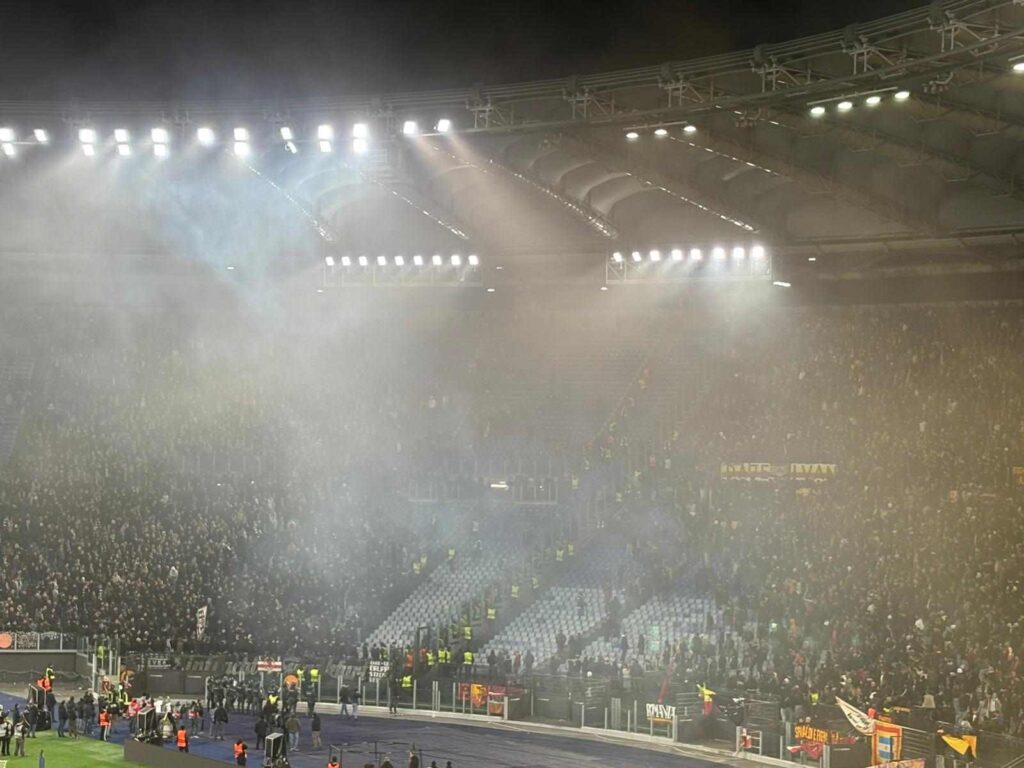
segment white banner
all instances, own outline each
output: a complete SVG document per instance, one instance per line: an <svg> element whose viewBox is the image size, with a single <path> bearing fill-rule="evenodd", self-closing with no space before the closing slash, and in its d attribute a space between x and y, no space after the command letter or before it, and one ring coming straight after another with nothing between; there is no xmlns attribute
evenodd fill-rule
<svg viewBox="0 0 1024 768"><path fill-rule="evenodd" d="M207 618L208 610L207 606L202 606L196 610L196 639L201 640L205 639L207 628Z"/></svg>
<svg viewBox="0 0 1024 768"><path fill-rule="evenodd" d="M864 735L870 735L874 733L875 729L875 721L867 715L840 698L836 696L836 703L841 709L853 728Z"/></svg>

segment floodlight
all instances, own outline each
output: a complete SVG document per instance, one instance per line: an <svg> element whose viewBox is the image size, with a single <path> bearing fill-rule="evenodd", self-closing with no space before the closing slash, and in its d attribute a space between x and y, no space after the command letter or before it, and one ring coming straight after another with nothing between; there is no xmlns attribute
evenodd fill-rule
<svg viewBox="0 0 1024 768"><path fill-rule="evenodd" d="M243 127L235 127L233 133L233 135L236 142L248 142L249 138L249 132L247 128Z"/></svg>
<svg viewBox="0 0 1024 768"><path fill-rule="evenodd" d="M386 256L381 255L377 257L377 264L382 267L387 265L387 260Z"/></svg>
<svg viewBox="0 0 1024 768"><path fill-rule="evenodd" d="M452 127L452 123L450 119L446 118L443 118L437 121L436 128L437 132L442 133L448 133Z"/></svg>
<svg viewBox="0 0 1024 768"><path fill-rule="evenodd" d="M400 255L395 256L395 265L401 267L405 266L405 261L404 256Z"/></svg>
<svg viewBox="0 0 1024 768"><path fill-rule="evenodd" d="M485 290L489 293L493 293L497 290L493 287L489 287Z"/></svg>
<svg viewBox="0 0 1024 768"><path fill-rule="evenodd" d="M660 251L655 249L649 252L649 257L652 262L660 262L661 258L661 254Z"/></svg>
<svg viewBox="0 0 1024 768"><path fill-rule="evenodd" d="M368 144L366 138L354 138L352 144L352 148L355 154L362 155L368 153Z"/></svg>
<svg viewBox="0 0 1024 768"><path fill-rule="evenodd" d="M689 252L689 258L695 261L699 261L704 257L700 248L691 248Z"/></svg>
<svg viewBox="0 0 1024 768"><path fill-rule="evenodd" d="M151 130L151 137L153 142L157 144L167 144L169 141L169 134L166 128L160 127L156 127Z"/></svg>
<svg viewBox="0 0 1024 768"><path fill-rule="evenodd" d="M1013 64L1012 68L1014 72L1019 73L1024 72L1024 61L1018 61Z"/></svg>
<svg viewBox="0 0 1024 768"><path fill-rule="evenodd" d="M813 117L820 117L824 115L826 111L825 107L821 105L814 105L810 110L810 115Z"/></svg>
<svg viewBox="0 0 1024 768"><path fill-rule="evenodd" d="M688 134L692 134L697 131L697 127L691 124L687 124L689 125L684 126L683 131Z"/></svg>
<svg viewBox="0 0 1024 768"><path fill-rule="evenodd" d="M671 251L671 256L674 261L682 261L683 257L683 250L676 248Z"/></svg>
<svg viewBox="0 0 1024 768"><path fill-rule="evenodd" d="M242 158L247 157L250 153L250 146L247 141L239 140L235 140L233 147L233 152L236 157Z"/></svg>
<svg viewBox="0 0 1024 768"><path fill-rule="evenodd" d="M291 141L287 141L285 145L285 150L292 154L297 154L297 147L295 143Z"/></svg>
<svg viewBox="0 0 1024 768"><path fill-rule="evenodd" d="M352 130L352 134L353 138L362 139L368 138L368 125L365 123L354 123ZM321 126L322 129L325 126ZM322 135L321 138L325 138Z"/></svg>
<svg viewBox="0 0 1024 768"><path fill-rule="evenodd" d="M455 254L451 256L451 262L452 266L457 266L455 267L461 266L462 262L461 256L459 254Z"/></svg>
<svg viewBox="0 0 1024 768"><path fill-rule="evenodd" d="M363 255L358 258L359 266L364 267L368 266L368 260L367 256Z"/></svg>
<svg viewBox="0 0 1024 768"><path fill-rule="evenodd" d="M130 145L126 144L117 144L117 151L119 156L126 157L131 155L131 149Z"/></svg>
<svg viewBox="0 0 1024 768"><path fill-rule="evenodd" d="M48 134L46 130L38 128L34 130L34 136L37 142L41 144L45 144L49 143L49 138Z"/></svg>
<svg viewBox="0 0 1024 768"><path fill-rule="evenodd" d="M416 121L408 120L403 123L403 134L407 136L411 136L418 135L419 131L418 125Z"/></svg>
<svg viewBox="0 0 1024 768"><path fill-rule="evenodd" d="M772 285L778 287L787 288L791 287L791 283L784 281L774 281Z"/></svg>
<svg viewBox="0 0 1024 768"><path fill-rule="evenodd" d="M840 101L836 106L837 110L841 112L845 112L851 110L853 106L852 102L848 100Z"/></svg>
<svg viewBox="0 0 1024 768"><path fill-rule="evenodd" d="M910 96L910 92L907 90L901 90L894 93L893 98L897 101L903 101L907 100Z"/></svg>
<svg viewBox="0 0 1024 768"><path fill-rule="evenodd" d="M8 142L4 142L0 147L4 155L8 157L15 157L16 151L14 144Z"/></svg>
<svg viewBox="0 0 1024 768"><path fill-rule="evenodd" d="M642 257L639 251L633 251L631 254L632 260L637 263L641 261Z"/></svg>
<svg viewBox="0 0 1024 768"><path fill-rule="evenodd" d="M200 144L204 146L209 146L214 144L216 138L214 130L212 128L204 126L197 129L197 138Z"/></svg>
<svg viewBox="0 0 1024 768"><path fill-rule="evenodd" d="M332 150L332 144L330 140L323 139L319 141L319 148L322 153L330 153Z"/></svg>
<svg viewBox="0 0 1024 768"><path fill-rule="evenodd" d="M82 150L84 155L90 157L95 156L95 146L92 144L85 143L87 144L82 144Z"/></svg>
<svg viewBox="0 0 1024 768"><path fill-rule="evenodd" d="M435 266L441 266L443 262L442 257L438 254L434 254L432 258L432 264Z"/></svg>
<svg viewBox="0 0 1024 768"><path fill-rule="evenodd" d="M608 286L606 285L602 285L600 288L601 291L604 292L608 291Z"/></svg>
<svg viewBox="0 0 1024 768"><path fill-rule="evenodd" d="M657 128L654 132L655 136L659 137L663 137L667 136L669 132L666 128Z"/></svg>
<svg viewBox="0 0 1024 768"><path fill-rule="evenodd" d="M818 259L814 256L811 256L807 258L808 262L816 262L817 260Z"/></svg>
<svg viewBox="0 0 1024 768"><path fill-rule="evenodd" d="M159 158L166 158L169 154L169 149L166 144L158 143L153 146L154 155Z"/></svg>
<svg viewBox="0 0 1024 768"><path fill-rule="evenodd" d="M637 140L639 137L639 133L635 131L630 131L625 134L625 138L628 140Z"/></svg>
<svg viewBox="0 0 1024 768"><path fill-rule="evenodd" d="M292 128L289 126L281 126L279 130L282 141L291 142L294 138L294 134Z"/></svg>
<svg viewBox="0 0 1024 768"><path fill-rule="evenodd" d="M328 255L325 259L326 266L330 267L334 267L335 265L335 260L332 256Z"/></svg>
<svg viewBox="0 0 1024 768"><path fill-rule="evenodd" d="M0 142L7 143L15 141L15 132L13 128L9 127L0 127Z"/></svg>
<svg viewBox="0 0 1024 768"><path fill-rule="evenodd" d="M95 144L96 140L96 131L91 128L80 128L78 134L80 143L88 145Z"/></svg>
<svg viewBox="0 0 1024 768"><path fill-rule="evenodd" d="M744 259L746 255L745 249L741 246L737 246L732 249L732 255L733 259L740 260Z"/></svg>
<svg viewBox="0 0 1024 768"><path fill-rule="evenodd" d="M468 264L475 267L479 265L479 257L475 254L470 254L468 257Z"/></svg>
<svg viewBox="0 0 1024 768"><path fill-rule="evenodd" d="M714 247L712 251L712 258L719 260L724 259L726 255L724 247Z"/></svg>
<svg viewBox="0 0 1024 768"><path fill-rule="evenodd" d="M318 125L317 134L318 139L331 141L334 137L334 133L333 126L326 124Z"/></svg>
<svg viewBox="0 0 1024 768"><path fill-rule="evenodd" d="M129 140L129 133L127 129L119 128L114 130L114 134L115 142L122 144L126 144Z"/></svg>
<svg viewBox="0 0 1024 768"><path fill-rule="evenodd" d="M881 96L876 94L869 96L865 99L865 104L870 107L877 106L881 101Z"/></svg>
<svg viewBox="0 0 1024 768"><path fill-rule="evenodd" d="M622 253L617 251L612 254L613 261L616 263L622 263L623 259Z"/></svg>
<svg viewBox="0 0 1024 768"><path fill-rule="evenodd" d="M351 258L348 256L343 256L341 260L342 266L346 267L350 267L352 262L351 263Z"/></svg>
<svg viewBox="0 0 1024 768"><path fill-rule="evenodd" d="M760 245L754 245L751 249L750 253L752 258L756 260L759 260L764 258L766 254L764 247Z"/></svg>

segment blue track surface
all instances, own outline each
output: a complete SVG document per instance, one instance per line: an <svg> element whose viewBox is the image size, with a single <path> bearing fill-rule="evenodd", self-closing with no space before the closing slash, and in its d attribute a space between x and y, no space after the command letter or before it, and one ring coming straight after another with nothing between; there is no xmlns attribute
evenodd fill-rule
<svg viewBox="0 0 1024 768"><path fill-rule="evenodd" d="M374 761L374 741L382 757L388 754L397 768L407 765L409 748L414 745L423 758L422 768L429 768L432 759L442 768L449 759L454 768L562 768L566 766L618 766L644 768L706 768L714 763L686 756L652 751L623 745L550 734L542 734L504 729L416 720L362 716L357 721L330 715L321 715L323 747L315 751L310 749L309 720L303 715L300 719L302 728L298 752L289 753L289 762L295 768L324 768L328 758L328 744L345 745L343 768L359 768ZM250 747L249 766L262 766L262 756L255 753L254 717L232 713L222 741L213 741L207 736L193 738L190 748L191 753L233 764L232 745L240 735ZM111 739L119 744L127 738L127 724L121 721ZM9 710L19 700L0 694L0 702Z"/></svg>

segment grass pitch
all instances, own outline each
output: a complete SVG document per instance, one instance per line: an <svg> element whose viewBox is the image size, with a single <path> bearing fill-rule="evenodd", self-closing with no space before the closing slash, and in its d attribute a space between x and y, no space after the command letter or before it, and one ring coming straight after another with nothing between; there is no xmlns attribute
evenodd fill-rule
<svg viewBox="0 0 1024 768"><path fill-rule="evenodd" d="M55 731L40 732L36 739L26 739L26 758L17 757L1 758L8 760L8 768L38 768L40 764L40 750L45 754L45 768L144 768L138 764L128 762L123 759L123 747L119 744L104 743L94 738L82 738L75 740L68 738L58 738ZM11 750L13 754L14 745L12 740Z"/></svg>

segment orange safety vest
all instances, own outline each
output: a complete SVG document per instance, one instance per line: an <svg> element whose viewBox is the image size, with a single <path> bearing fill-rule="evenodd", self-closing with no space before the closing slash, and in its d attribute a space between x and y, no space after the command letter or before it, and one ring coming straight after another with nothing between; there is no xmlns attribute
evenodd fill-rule
<svg viewBox="0 0 1024 768"><path fill-rule="evenodd" d="M107 712L104 710L99 713L99 724L101 727L110 726L110 718Z"/></svg>
<svg viewBox="0 0 1024 768"><path fill-rule="evenodd" d="M187 746L188 740L186 731L182 729L177 732L176 744L179 748Z"/></svg>
<svg viewBox="0 0 1024 768"><path fill-rule="evenodd" d="M241 743L236 743L234 746L234 757L237 758L245 751L245 746Z"/></svg>

